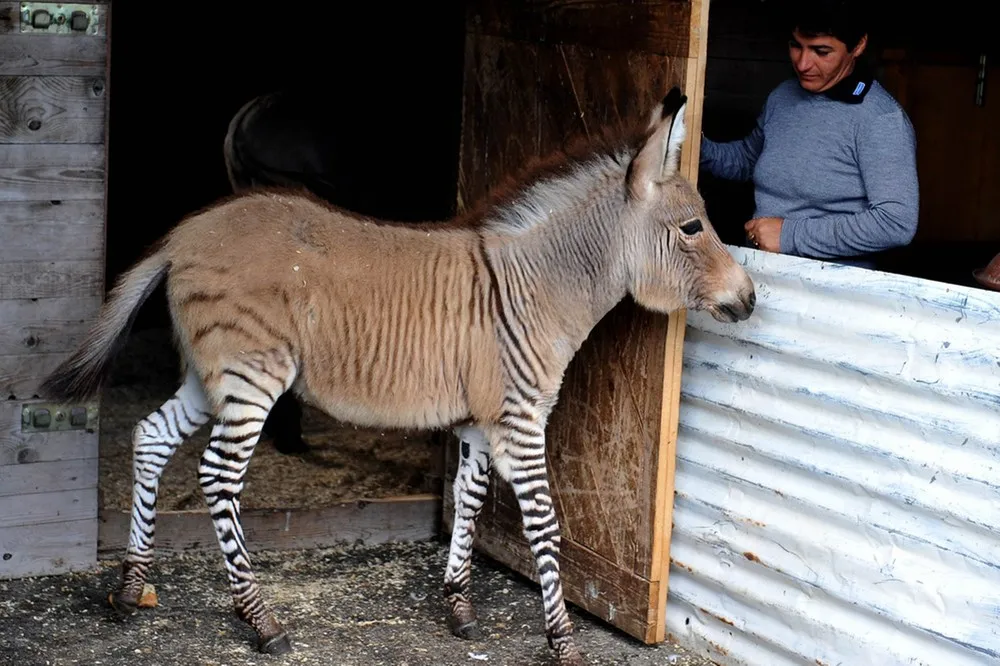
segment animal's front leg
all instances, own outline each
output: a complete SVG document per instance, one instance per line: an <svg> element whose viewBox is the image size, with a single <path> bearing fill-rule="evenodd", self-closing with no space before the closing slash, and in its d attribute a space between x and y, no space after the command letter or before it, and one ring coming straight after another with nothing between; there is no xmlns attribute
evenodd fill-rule
<svg viewBox="0 0 1000 666"><path fill-rule="evenodd" d="M554 510L547 473L545 453L544 424L517 417L499 436L499 445L494 448L495 456L494 463L499 473L510 482L517 498L522 516L524 534L535 559L542 592L548 642L554 651L561 666L575 666L585 664L572 638L573 627L567 612L561 583L559 557L561 536L559 523Z"/></svg>
<svg viewBox="0 0 1000 666"><path fill-rule="evenodd" d="M454 494L455 514L449 556L444 583L444 595L450 606L450 618L451 630L456 636L467 639L481 638L474 609L468 598L469 584L471 573L471 559L476 520L487 496L491 461L489 443L483 431L472 426L455 429L460 441L460 459L453 490Z"/></svg>

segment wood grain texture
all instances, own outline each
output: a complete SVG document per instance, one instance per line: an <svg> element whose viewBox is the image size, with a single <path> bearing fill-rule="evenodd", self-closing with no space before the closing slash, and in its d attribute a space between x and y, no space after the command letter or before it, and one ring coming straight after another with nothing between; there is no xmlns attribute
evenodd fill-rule
<svg viewBox="0 0 1000 666"><path fill-rule="evenodd" d="M101 200L57 200L39 201L14 201L0 202L0 262L12 261L79 260L102 261L104 256L104 206ZM0 327L4 321L4 317L0 316ZM0 345L3 337L0 333Z"/></svg>
<svg viewBox="0 0 1000 666"><path fill-rule="evenodd" d="M688 50L688 26L690 22L690 0L635 0L626 3L609 0L475 0L467 5L469 30L478 35L492 35L535 44L568 45L611 50L640 51L652 54L686 57Z"/></svg>
<svg viewBox="0 0 1000 666"><path fill-rule="evenodd" d="M676 419L677 402L683 321L675 322L672 336L668 317L645 312L627 299L601 320L568 368L559 402L550 419L547 435L553 497L563 533L562 565L567 601L598 615L646 643L662 640L665 610L665 579L669 564L669 532ZM635 25L604 36L620 9L604 3L544 2L472 3L467 31L458 205L467 206L486 194L505 173L532 157L562 147L571 136L596 134L602 124L617 127L646 120L646 115L672 85L681 85L691 101L688 110L689 136L699 136L703 71L708 2L640 4L627 6L635 22L660 17L653 27ZM476 548L536 581L534 563L522 534L520 513L507 485L495 479L477 527ZM443 525L450 532L454 507L450 491L457 465L457 448L447 448ZM697 176L697 146L683 155L685 174ZM671 48L654 47L644 36L669 31ZM684 16L683 22L662 20L667 16Z"/></svg>
<svg viewBox="0 0 1000 666"><path fill-rule="evenodd" d="M39 353L70 352L81 343L96 317L101 305L101 298L97 294L78 298L68 297L62 298L11 300L0 300L0 356Z"/></svg>
<svg viewBox="0 0 1000 666"><path fill-rule="evenodd" d="M97 489L98 463L96 458L28 463L0 466L0 497L73 490ZM55 437L56 433L49 433L48 437Z"/></svg>
<svg viewBox="0 0 1000 666"><path fill-rule="evenodd" d="M0 496L0 530L12 527L97 519L97 487L93 488L39 493L16 496Z"/></svg>
<svg viewBox="0 0 1000 666"><path fill-rule="evenodd" d="M4 262L0 263L0 275L5 276L0 286L0 300L9 299L75 297L86 297L101 293L103 286L103 261L34 261Z"/></svg>
<svg viewBox="0 0 1000 666"><path fill-rule="evenodd" d="M97 517L88 519L4 528L0 528L0 580L30 576L58 574L89 569L96 564L97 544Z"/></svg>
<svg viewBox="0 0 1000 666"><path fill-rule="evenodd" d="M103 144L16 144L6 146L0 153L0 201L6 202L25 201L104 200L105 154ZM0 217L0 234L6 235L4 229L6 217ZM99 222L95 221L94 225L103 232L103 216Z"/></svg>
<svg viewBox="0 0 1000 666"><path fill-rule="evenodd" d="M370 545L388 542L429 540L438 535L441 510L441 498L434 495L416 495L406 497L353 501L319 509L264 509L243 511L241 519L250 552L268 549L293 549L323 547L360 543ZM207 511L162 511L157 514L156 547L158 552L218 551L219 546ZM127 511L101 510L99 520L99 552L103 554L123 553L128 542L129 515Z"/></svg>
<svg viewBox="0 0 1000 666"><path fill-rule="evenodd" d="M70 352L50 353L36 353L31 353L12 355L0 355L0 399L19 400L38 398L40 386L46 377L68 356ZM0 272L4 267L0 265Z"/></svg>
<svg viewBox="0 0 1000 666"><path fill-rule="evenodd" d="M40 76L0 76L0 143L80 143L103 144L105 132L105 80L103 76L84 77Z"/></svg>

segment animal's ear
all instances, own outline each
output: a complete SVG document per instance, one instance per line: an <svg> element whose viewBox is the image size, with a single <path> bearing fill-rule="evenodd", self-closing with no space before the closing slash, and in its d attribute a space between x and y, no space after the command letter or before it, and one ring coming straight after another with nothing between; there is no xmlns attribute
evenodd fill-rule
<svg viewBox="0 0 1000 666"><path fill-rule="evenodd" d="M643 199L651 195L656 185L675 175L678 169L681 149L686 137L686 128L684 119L687 97L681 93L679 88L674 87L655 108L651 116L645 143L633 160L629 169L628 186L634 196Z"/></svg>

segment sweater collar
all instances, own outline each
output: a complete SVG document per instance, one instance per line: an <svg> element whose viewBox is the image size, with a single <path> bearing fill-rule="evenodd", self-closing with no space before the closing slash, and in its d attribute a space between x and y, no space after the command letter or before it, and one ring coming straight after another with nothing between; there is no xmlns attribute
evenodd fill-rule
<svg viewBox="0 0 1000 666"><path fill-rule="evenodd" d="M871 88L874 77L871 67L863 60L858 59L851 73L832 87L822 93L831 99L850 104L857 104L862 102Z"/></svg>

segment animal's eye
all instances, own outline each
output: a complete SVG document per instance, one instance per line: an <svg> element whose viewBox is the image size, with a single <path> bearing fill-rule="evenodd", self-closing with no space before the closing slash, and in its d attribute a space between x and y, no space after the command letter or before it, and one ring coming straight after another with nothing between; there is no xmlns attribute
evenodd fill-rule
<svg viewBox="0 0 1000 666"><path fill-rule="evenodd" d="M680 230L686 235L690 236L698 233L703 230L702 220L696 218L696 219L691 220L680 226Z"/></svg>

